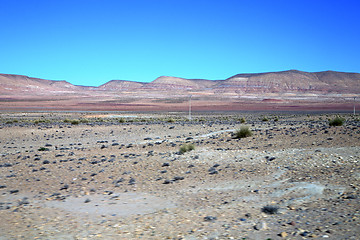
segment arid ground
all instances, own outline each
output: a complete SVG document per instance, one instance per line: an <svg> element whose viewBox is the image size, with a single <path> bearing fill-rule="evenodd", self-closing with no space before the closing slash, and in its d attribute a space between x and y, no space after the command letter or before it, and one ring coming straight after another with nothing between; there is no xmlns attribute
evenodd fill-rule
<svg viewBox="0 0 360 240"><path fill-rule="evenodd" d="M2 112L0 116L0 215L0 239L254 239L359 239L360 197L360 117L348 114L285 112L195 112L189 122L186 112L161 113L119 112ZM237 139L234 133L243 126L248 126L253 136ZM343 126L329 126L329 120L338 116L345 119Z"/></svg>

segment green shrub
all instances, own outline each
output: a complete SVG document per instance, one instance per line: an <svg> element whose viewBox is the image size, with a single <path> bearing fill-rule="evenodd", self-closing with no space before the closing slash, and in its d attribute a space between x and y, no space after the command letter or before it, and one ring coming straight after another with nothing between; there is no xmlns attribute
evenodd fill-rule
<svg viewBox="0 0 360 240"><path fill-rule="evenodd" d="M79 121L82 123L89 123L89 120L87 119L80 119Z"/></svg>
<svg viewBox="0 0 360 240"><path fill-rule="evenodd" d="M20 122L16 119L12 119L14 120L9 120L4 123L8 124L16 123Z"/></svg>
<svg viewBox="0 0 360 240"><path fill-rule="evenodd" d="M126 122L125 118L120 118L119 121L119 123L125 123Z"/></svg>
<svg viewBox="0 0 360 240"><path fill-rule="evenodd" d="M195 146L192 144L185 144L181 146L179 151L180 153L181 154L185 154L183 153L187 152L191 151L195 149Z"/></svg>
<svg viewBox="0 0 360 240"><path fill-rule="evenodd" d="M192 144L188 144L188 150L190 151L195 150L195 146Z"/></svg>
<svg viewBox="0 0 360 240"><path fill-rule="evenodd" d="M248 128L250 127L244 126L243 125L240 129L235 132L235 138L239 139L240 138L244 138L252 136L252 131Z"/></svg>
<svg viewBox="0 0 360 240"><path fill-rule="evenodd" d="M246 121L247 120L243 117L241 118L240 119L240 123L245 123Z"/></svg>
<svg viewBox="0 0 360 240"><path fill-rule="evenodd" d="M329 121L329 125L332 126L342 126L344 124L345 120L344 118L338 117L333 118L335 119L330 119Z"/></svg>
<svg viewBox="0 0 360 240"><path fill-rule="evenodd" d="M173 118L169 118L167 121L167 122L172 123L176 122L175 121Z"/></svg>
<svg viewBox="0 0 360 240"><path fill-rule="evenodd" d="M66 119L62 121L65 123L70 123L72 121L70 119Z"/></svg>
<svg viewBox="0 0 360 240"><path fill-rule="evenodd" d="M275 122L279 121L279 119L280 118L276 117L274 119Z"/></svg>
<svg viewBox="0 0 360 240"><path fill-rule="evenodd" d="M264 117L263 116L262 121L268 121L270 120L266 117Z"/></svg>
<svg viewBox="0 0 360 240"><path fill-rule="evenodd" d="M36 119L38 120L34 120L35 125L36 124L50 122L49 120L41 119Z"/></svg>
<svg viewBox="0 0 360 240"><path fill-rule="evenodd" d="M77 125L81 122L78 120L72 120L71 123L73 125Z"/></svg>

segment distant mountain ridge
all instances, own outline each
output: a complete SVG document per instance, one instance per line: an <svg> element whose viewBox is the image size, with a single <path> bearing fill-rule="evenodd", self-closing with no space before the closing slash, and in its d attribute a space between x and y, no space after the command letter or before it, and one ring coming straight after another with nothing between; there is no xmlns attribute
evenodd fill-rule
<svg viewBox="0 0 360 240"><path fill-rule="evenodd" d="M330 71L316 72L306 72L295 70L289 70L288 71L257 73L245 73L235 75L223 80L189 79L167 76L162 76L149 83L120 80L112 80L100 86L96 87L78 86L65 81L57 81L34 78L22 75L6 74L0 74L0 93L28 93L28 94L41 92L58 93L73 93L99 91L119 92L128 90L141 92L144 91L210 91L214 93L225 92L248 93L275 93L298 92L331 93L360 93L360 73L354 73Z"/></svg>

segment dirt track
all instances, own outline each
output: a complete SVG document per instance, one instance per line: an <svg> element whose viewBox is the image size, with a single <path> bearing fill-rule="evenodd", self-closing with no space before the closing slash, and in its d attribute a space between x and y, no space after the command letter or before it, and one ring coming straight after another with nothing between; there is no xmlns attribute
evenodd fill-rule
<svg viewBox="0 0 360 240"><path fill-rule="evenodd" d="M150 114L119 114L116 117L124 116L125 122L120 124L114 116L103 114L101 120L91 113L3 113L1 118L0 141L1 150L0 169L0 239L245 239L305 239L309 238L346 239L357 239L360 234L359 224L360 204L359 200L360 160L360 121L349 115L343 115L347 120L344 126L329 127L327 119L335 116L322 114L279 114L277 122L275 116L257 113L251 114L196 114L191 122L178 118L176 114L169 116ZM232 134L243 125L251 126L253 136L236 140ZM184 144L195 144L195 150L179 155L179 148ZM64 123L64 118L89 119L79 124ZM247 123L241 124L238 117L246 117ZM270 121L261 121L266 116ZM34 122L40 119L44 122Z"/></svg>

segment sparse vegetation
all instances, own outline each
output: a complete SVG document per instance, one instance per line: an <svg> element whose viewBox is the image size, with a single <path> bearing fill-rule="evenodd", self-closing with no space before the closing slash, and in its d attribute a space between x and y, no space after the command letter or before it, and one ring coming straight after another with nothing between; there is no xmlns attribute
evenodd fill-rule
<svg viewBox="0 0 360 240"><path fill-rule="evenodd" d="M342 126L344 124L345 120L344 118L338 117L333 118L335 119L330 119L329 121L329 125L332 126Z"/></svg>
<svg viewBox="0 0 360 240"><path fill-rule="evenodd" d="M266 117L264 117L263 116L262 121L266 122L264 121L268 121L270 120Z"/></svg>
<svg viewBox="0 0 360 240"><path fill-rule="evenodd" d="M181 154L185 154L183 153L187 152L191 151L195 149L195 146L192 144L185 144L181 146L179 151L180 153Z"/></svg>
<svg viewBox="0 0 360 240"><path fill-rule="evenodd" d="M45 123L49 123L50 121L51 120L40 119L36 119L38 120L34 120L34 124Z"/></svg>
<svg viewBox="0 0 360 240"><path fill-rule="evenodd" d="M89 123L89 120L87 119L80 119L80 121L79 119L80 123Z"/></svg>
<svg viewBox="0 0 360 240"><path fill-rule="evenodd" d="M77 125L81 122L79 120L75 120L75 119L71 121L71 124L73 125Z"/></svg>
<svg viewBox="0 0 360 240"><path fill-rule="evenodd" d="M16 119L11 119L13 120L9 120L4 123L8 124L16 123L20 122Z"/></svg>
<svg viewBox="0 0 360 240"><path fill-rule="evenodd" d="M239 119L240 123L244 124L242 123L246 123L246 120L243 116L241 119L240 117L240 121Z"/></svg>
<svg viewBox="0 0 360 240"><path fill-rule="evenodd" d="M119 123L125 123L126 122L125 118L120 118L119 121Z"/></svg>
<svg viewBox="0 0 360 240"><path fill-rule="evenodd" d="M240 138L244 138L252 136L252 132L248 126L242 126L240 129L235 132L235 138L239 139Z"/></svg>
<svg viewBox="0 0 360 240"><path fill-rule="evenodd" d="M172 123L176 122L175 121L173 118L169 118L167 121L167 122Z"/></svg>

